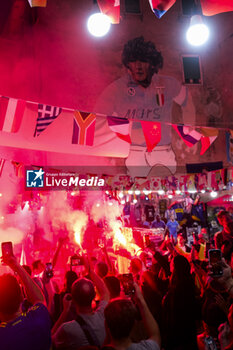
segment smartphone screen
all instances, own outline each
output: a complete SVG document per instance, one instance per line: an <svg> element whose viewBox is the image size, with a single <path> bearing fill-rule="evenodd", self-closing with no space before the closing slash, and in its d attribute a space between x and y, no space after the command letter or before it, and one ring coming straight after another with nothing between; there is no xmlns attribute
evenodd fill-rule
<svg viewBox="0 0 233 350"><path fill-rule="evenodd" d="M209 257L209 263L211 266L211 270L210 274L215 277L222 276L223 272L222 265L221 267L222 255L221 250L217 249L210 249L208 253Z"/></svg>
<svg viewBox="0 0 233 350"><path fill-rule="evenodd" d="M217 249L210 249L208 255L209 253L209 261L211 265L214 264L221 262L222 258L221 250Z"/></svg>
<svg viewBox="0 0 233 350"><path fill-rule="evenodd" d="M79 266L80 264L80 259L78 258L72 258L71 261L71 266Z"/></svg>
<svg viewBox="0 0 233 350"><path fill-rule="evenodd" d="M46 263L46 267L45 271L47 278L52 278L53 276L53 268L52 263Z"/></svg>
<svg viewBox="0 0 233 350"><path fill-rule="evenodd" d="M53 270L52 263L46 263L46 271L48 271L48 272Z"/></svg>
<svg viewBox="0 0 233 350"><path fill-rule="evenodd" d="M131 273L127 274L123 274L120 276L120 280L122 284L124 291L125 295L131 295L135 293L133 277Z"/></svg>
<svg viewBox="0 0 233 350"><path fill-rule="evenodd" d="M2 251L2 255L3 259L8 257L13 256L13 247L12 242L2 242L1 247Z"/></svg>
<svg viewBox="0 0 233 350"><path fill-rule="evenodd" d="M146 258L146 267L149 268L152 266L152 258Z"/></svg>

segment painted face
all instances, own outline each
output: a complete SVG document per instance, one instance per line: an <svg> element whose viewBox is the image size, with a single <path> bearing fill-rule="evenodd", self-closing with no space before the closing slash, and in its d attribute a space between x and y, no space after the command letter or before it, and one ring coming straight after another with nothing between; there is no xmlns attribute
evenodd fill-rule
<svg viewBox="0 0 233 350"><path fill-rule="evenodd" d="M149 74L150 66L150 65L148 62L136 61L133 62L129 62L128 67L129 65L129 71L130 69L133 79L137 82L141 82L147 79Z"/></svg>

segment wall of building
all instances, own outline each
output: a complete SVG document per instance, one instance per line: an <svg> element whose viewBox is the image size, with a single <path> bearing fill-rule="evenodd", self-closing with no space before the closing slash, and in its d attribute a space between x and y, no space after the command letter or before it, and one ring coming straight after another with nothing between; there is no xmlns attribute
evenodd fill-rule
<svg viewBox="0 0 233 350"><path fill-rule="evenodd" d="M99 95L108 84L121 76L125 70L121 63L121 53L123 46L128 40L138 36L144 35L145 39L154 41L164 57L164 67L160 74L170 75L182 81L183 77L181 55L186 54L200 54L203 77L203 85L189 87L195 106L195 124L222 128L233 127L232 70L233 41L231 24L233 19L233 12L205 18L211 29L211 37L207 45L202 48L193 48L186 43L185 32L189 24L189 17L182 16L181 1L177 0L176 4L159 21L153 14L147 0L142 1L142 16L125 14L122 8L122 19L120 25L112 25L110 33L106 37L98 38L91 37L87 31L86 24L87 17L94 9L93 0L63 0L49 0L46 8L31 9L26 0L14 0L8 19L1 30L0 41L0 94L17 98L87 111L91 111ZM175 151L178 164L220 161L227 165L225 146L225 133L222 129L218 138L211 147L204 155L200 156L200 144L196 145L192 148L188 148L173 130L173 147ZM182 122L182 113L179 106L173 105L173 122Z"/></svg>

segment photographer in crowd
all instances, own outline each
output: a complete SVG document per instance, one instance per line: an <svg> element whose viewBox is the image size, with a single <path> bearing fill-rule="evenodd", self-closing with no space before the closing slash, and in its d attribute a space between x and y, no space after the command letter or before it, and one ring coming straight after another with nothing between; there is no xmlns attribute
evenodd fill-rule
<svg viewBox="0 0 233 350"><path fill-rule="evenodd" d="M0 276L0 318L1 322L0 327L0 348L6 350L43 350L49 350L51 343L51 325L49 313L45 305L45 299L41 290L31 278L24 268L20 265L14 256L6 257L3 258L3 263L9 266L12 270L20 279L25 291L26 291L27 299L33 306L27 313L21 313L21 303L23 300L22 292L19 284L15 276L11 274L4 274Z"/></svg>
<svg viewBox="0 0 233 350"><path fill-rule="evenodd" d="M109 300L109 292L103 280L94 272L87 259L83 257L88 274L91 280L84 278L80 278L73 283L71 290L71 295L66 294L63 301L63 310L58 320L52 329L53 337L53 341L57 349L72 350L76 350L80 347L90 345L101 347L103 344L105 339L104 314L104 310ZM70 322L63 323L71 306L72 300L76 306L77 319ZM98 308L94 311L92 304L96 294L95 291L95 286L98 293L99 293L100 301Z"/></svg>
<svg viewBox="0 0 233 350"><path fill-rule="evenodd" d="M132 301L128 299L119 298L111 301L106 308L104 312L106 324L106 329L110 337L110 346L117 350L125 349L132 350L153 350L159 350L161 342L159 329L157 323L153 317L145 301L138 285L134 282L135 293L133 298L140 312L141 317L148 336L148 340L143 340L138 343L133 343L131 339L131 334L136 321L138 312L136 307Z"/></svg>

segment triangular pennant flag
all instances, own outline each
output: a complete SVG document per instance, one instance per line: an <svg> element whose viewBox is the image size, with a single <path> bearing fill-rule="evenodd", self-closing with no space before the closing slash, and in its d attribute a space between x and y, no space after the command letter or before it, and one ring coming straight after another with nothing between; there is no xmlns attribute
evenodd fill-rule
<svg viewBox="0 0 233 350"><path fill-rule="evenodd" d="M0 99L0 130L7 132L14 133L18 132L19 129L21 124L26 105L26 101L1 96Z"/></svg>
<svg viewBox="0 0 233 350"><path fill-rule="evenodd" d="M202 135L198 132L195 130L193 130L189 127L182 125L177 125L173 124L173 128L175 129L178 134L183 140L188 147L193 147L200 139Z"/></svg>
<svg viewBox="0 0 233 350"><path fill-rule="evenodd" d="M120 0L97 0L98 4L99 7L101 12L106 15L110 18L111 23L116 24L120 22Z"/></svg>
<svg viewBox="0 0 233 350"><path fill-rule="evenodd" d="M129 120L122 118L109 116L107 117L109 128L114 132L115 132L118 137L123 140L131 144L131 140L129 132Z"/></svg>
<svg viewBox="0 0 233 350"><path fill-rule="evenodd" d="M161 138L161 123L155 122L141 121L141 123L145 139L147 147L148 152L151 152L158 143L160 142Z"/></svg>
<svg viewBox="0 0 233 350"><path fill-rule="evenodd" d="M210 16L215 15L220 13L233 11L233 1L231 0L200 0L201 4L202 10L203 15L208 16Z"/></svg>
<svg viewBox="0 0 233 350"><path fill-rule="evenodd" d="M48 105L40 104L38 104L38 114L36 126L34 134L34 138L35 136L39 136L50 124L59 116L62 111L62 108Z"/></svg>
<svg viewBox="0 0 233 350"><path fill-rule="evenodd" d="M15 174L17 177L22 178L24 177L24 167L22 163L18 162L12 161L13 167L14 165Z"/></svg>
<svg viewBox="0 0 233 350"><path fill-rule="evenodd" d="M47 0L28 0L29 3L31 7L46 7L47 3Z"/></svg>
<svg viewBox="0 0 233 350"><path fill-rule="evenodd" d="M153 12L156 16L156 17L160 19L173 5L176 1L177 0L149 0L149 3Z"/></svg>
<svg viewBox="0 0 233 350"><path fill-rule="evenodd" d="M161 184L161 178L159 177L151 177L150 180L151 184L150 182L150 188L153 190L161 190L162 185Z"/></svg>
<svg viewBox="0 0 233 350"><path fill-rule="evenodd" d="M200 128L200 131L203 136L201 138L201 143L202 145L200 155L203 155L206 151L216 139L217 138L219 133L218 129L212 128Z"/></svg>
<svg viewBox="0 0 233 350"><path fill-rule="evenodd" d="M73 132L72 139L72 144L76 144L86 146L93 146L95 129L96 116L95 114L77 111L75 111L74 114Z"/></svg>
<svg viewBox="0 0 233 350"><path fill-rule="evenodd" d="M187 190L191 192L192 191L196 192L194 191L196 191L195 180L195 176L194 174L190 174L188 175L187 176L186 182L187 186Z"/></svg>

